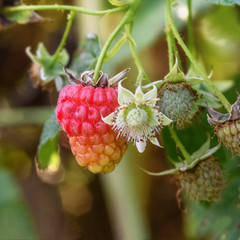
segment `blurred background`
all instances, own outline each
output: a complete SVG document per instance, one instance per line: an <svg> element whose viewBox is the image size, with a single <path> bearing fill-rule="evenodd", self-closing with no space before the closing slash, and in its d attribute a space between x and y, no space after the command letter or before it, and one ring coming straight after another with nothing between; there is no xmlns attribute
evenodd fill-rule
<svg viewBox="0 0 240 240"><path fill-rule="evenodd" d="M52 55L59 44L65 28L67 12L59 11L40 11L40 15L51 20L27 24L12 25L4 29L0 27L0 174L0 239L10 239L73 240L77 239L90 240L158 240L165 239L174 240L191 239L195 240L211 239L239 239L240 223L235 214L234 231L230 238L217 230L221 227L228 229L232 218L227 217L210 229L205 226L215 218L207 217L210 212L214 217L219 208L223 209L224 200L220 205L196 204L182 199L180 206L176 194L178 189L173 177L151 177L141 171L139 166L154 172L158 172L169 168L164 150L149 144L144 154L139 154L131 143L123 159L113 173L95 175L78 166L69 148L65 135L61 133L59 144L59 152L62 162L58 171L53 173L36 170L36 154L43 125L55 107L58 95L53 85L40 87L29 72L32 63L24 51L29 45L34 53L38 43L42 41ZM193 0L194 38L199 59L208 73L213 69L213 80L228 80L232 88L224 92L233 104L240 89L240 8L214 5L204 0ZM165 0L145 0L138 10L135 21L133 34L138 52L149 78L153 81L161 79L168 73L168 56L164 30L164 20ZM71 57L89 32L97 34L102 45L124 15L122 12L105 16L89 16L78 13L67 41L66 47ZM128 67L132 68L127 79L134 84L138 72L126 43L113 58L104 64L103 70L111 76ZM190 128L179 133L190 153L195 150L206 140L205 131L212 131L206 120L204 111ZM240 212L240 192L239 172L236 168L236 162L227 163L232 157L230 152L221 149L219 154L226 169L235 177L228 191L233 193L232 199L227 199L237 210L231 209L236 215ZM41 0L36 1L24 0L24 4L61 4L76 5L95 10L106 9L112 6L105 0L77 0L73 1ZM185 1L178 1L178 5L174 8L174 14L183 39L186 39L186 21L188 13ZM176 148L171 143L167 130L162 133L167 152L176 152ZM180 55L186 72L186 57L179 48Z"/></svg>

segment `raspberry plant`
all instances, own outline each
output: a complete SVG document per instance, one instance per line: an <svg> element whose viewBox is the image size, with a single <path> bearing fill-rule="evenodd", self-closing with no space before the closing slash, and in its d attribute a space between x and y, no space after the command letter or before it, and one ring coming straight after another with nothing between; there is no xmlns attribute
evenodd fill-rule
<svg viewBox="0 0 240 240"><path fill-rule="evenodd" d="M36 50L31 46L26 47L26 54L32 61L29 74L34 86L50 92L54 90L58 96L54 102L54 109L44 125L36 155L36 170L40 178L44 181L61 184L72 174L70 164L66 162L62 153L64 145L71 149L73 159L68 159L71 164L75 161L80 165L74 165L74 172L91 175L99 173L112 219L118 219L112 225L119 224L124 239L152 239L143 209L139 200L141 196L137 191L134 176L141 173L144 179L150 175L160 179L167 175L172 175L178 189L178 197L175 201L187 208L187 213L182 213L185 219L186 237L192 240L198 234L207 239L225 239L234 240L240 238L239 221L239 188L240 184L239 167L240 144L239 103L235 93L223 94L228 83L221 87L218 82L211 79L214 72L209 74L207 69L195 43L192 18L192 0L187 0L183 6L188 12L186 24L187 42L180 32L173 15L174 9L181 5L181 1L164 0L159 3L150 0L145 2L141 0L109 0L105 10L89 10L83 6L58 4L26 5L19 1L0 1L0 29L7 28L13 25L49 21L49 19L41 16L41 11L67 11L66 26L61 40L52 55L43 42L39 43ZM168 56L169 70L163 80L157 80L146 66L145 55L138 56L137 45L140 40L133 31L138 27L141 33L145 22L137 23L147 5L152 6L159 4L164 11L164 19ZM93 33L89 33L73 54L69 52L67 41L76 24L78 14L101 16L119 14L123 17L105 41ZM169 169L158 172L155 168L150 171L147 163L133 161L137 158L142 158L149 149L157 153L157 162L162 162L164 155L169 164ZM115 62L122 60L121 53L131 54L131 59L125 63L126 69L117 74ZM240 5L239 0L226 1L201 0L224 5ZM151 7L149 20L160 15ZM7 156L6 152L0 148L0 156ZM132 171L133 165L142 171ZM125 219L129 219L129 226L125 226ZM126 204L117 204L124 198ZM157 35L155 28L150 33ZM120 207L124 205L131 207L124 209ZM201 227L208 221L208 227ZM115 239L122 239L115 233ZM129 72L129 64L134 71ZM129 230L132 225L137 227ZM5 162L0 165L8 166ZM135 152L136 146L139 153ZM4 238L10 238L7 234ZM129 48L125 50L126 44Z"/></svg>

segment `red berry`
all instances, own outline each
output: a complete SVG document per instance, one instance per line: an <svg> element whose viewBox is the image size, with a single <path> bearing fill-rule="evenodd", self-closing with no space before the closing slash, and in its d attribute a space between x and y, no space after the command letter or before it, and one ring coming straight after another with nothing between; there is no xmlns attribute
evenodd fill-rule
<svg viewBox="0 0 240 240"><path fill-rule="evenodd" d="M118 99L117 101L118 94L117 89L109 87L104 88L91 86L83 86L81 83L76 85L68 85L63 88L60 93L56 110L56 114L59 124L68 135L71 149L77 160L80 165L86 167L94 173L103 172L111 172L120 161L126 149L127 145L126 141L120 138L117 138L117 134L112 129L112 128L101 120L101 115L104 117L113 112L118 105Z"/></svg>

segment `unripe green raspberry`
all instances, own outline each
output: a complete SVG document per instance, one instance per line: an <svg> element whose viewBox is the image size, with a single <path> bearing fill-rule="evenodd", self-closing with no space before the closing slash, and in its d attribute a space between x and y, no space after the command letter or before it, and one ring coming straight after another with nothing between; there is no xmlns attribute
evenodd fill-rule
<svg viewBox="0 0 240 240"><path fill-rule="evenodd" d="M158 93L158 97L160 100L156 103L159 107L161 112L176 123L178 129L183 129L187 124L191 123L191 121L198 110L198 106L196 103L198 96L197 92L191 87L191 85L185 82L175 83L167 82L163 84Z"/></svg>
<svg viewBox="0 0 240 240"><path fill-rule="evenodd" d="M232 105L230 113L224 114L218 112L214 110L210 107L208 105L208 110L211 116L212 117L208 116L208 121L210 124L215 126L214 130L220 141L222 141L227 148L233 150L231 151L239 155L240 155L240 97L238 97L237 101Z"/></svg>
<svg viewBox="0 0 240 240"><path fill-rule="evenodd" d="M222 171L219 165L219 161L214 157L210 157L206 159L201 161L192 169L187 170L183 172L179 172L176 176L179 184L182 189L192 198L198 201L215 201L219 198L221 190L224 186L224 182L223 175Z"/></svg>
<svg viewBox="0 0 240 240"><path fill-rule="evenodd" d="M214 130L215 130L215 133L228 149L230 149L237 154L240 155L240 120L237 120L233 121L227 121L223 124L217 124Z"/></svg>

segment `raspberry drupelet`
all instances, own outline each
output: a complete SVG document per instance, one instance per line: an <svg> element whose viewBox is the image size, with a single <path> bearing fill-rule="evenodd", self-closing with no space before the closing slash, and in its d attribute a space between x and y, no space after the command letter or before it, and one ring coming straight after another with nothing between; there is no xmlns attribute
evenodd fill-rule
<svg viewBox="0 0 240 240"><path fill-rule="evenodd" d="M68 136L71 149L76 158L77 162L83 167L88 168L92 173L111 172L120 161L127 148L127 143L125 139L117 137L117 133L113 131L112 127L102 121L102 117L105 117L114 111L119 106L118 101L118 93L117 88L111 87L107 75L102 73L96 85L92 85L92 79L93 71L83 72L80 80L74 79L71 74L67 73L69 80L74 84L65 86L60 92L56 109L56 114L59 124ZM117 75L112 79L117 81L123 77L128 70Z"/></svg>

